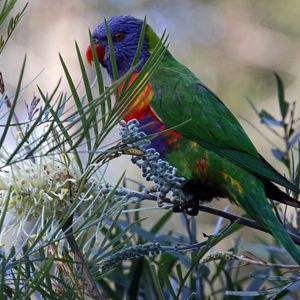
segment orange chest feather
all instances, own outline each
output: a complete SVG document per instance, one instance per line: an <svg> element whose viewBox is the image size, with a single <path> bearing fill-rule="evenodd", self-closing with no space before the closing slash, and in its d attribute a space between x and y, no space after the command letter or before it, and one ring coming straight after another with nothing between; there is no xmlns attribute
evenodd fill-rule
<svg viewBox="0 0 300 300"><path fill-rule="evenodd" d="M134 119L140 120L145 117L149 115L150 111L153 113L150 107L150 104L153 98L154 94L151 84L152 83L148 83L146 86L138 96L132 101L127 110L127 114L125 114L124 119L127 123L130 119ZM138 75L138 73L134 73L131 77L129 82L128 87L132 84ZM124 86L124 84L122 84L119 88L118 93L120 94Z"/></svg>
<svg viewBox="0 0 300 300"><path fill-rule="evenodd" d="M163 131L167 130L167 126L163 122L151 107L150 104L154 96L154 92L152 88L151 83L148 83L139 95L134 98L131 102L123 119L127 122L132 119L137 119L143 129L143 132L147 135L163 132ZM157 150L160 154L161 158L165 158L168 153L177 149L178 145L178 141L182 135L174 130L164 132L151 140L151 146ZM134 81L138 74L136 73L132 75L130 80L129 85ZM124 86L122 85L119 89L118 93L120 94Z"/></svg>

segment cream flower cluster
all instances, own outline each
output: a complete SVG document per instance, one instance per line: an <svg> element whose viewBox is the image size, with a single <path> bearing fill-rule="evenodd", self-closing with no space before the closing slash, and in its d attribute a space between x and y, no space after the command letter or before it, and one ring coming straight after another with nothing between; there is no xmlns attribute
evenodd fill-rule
<svg viewBox="0 0 300 300"><path fill-rule="evenodd" d="M78 187L77 183L80 177L80 172L75 162L69 162L66 156L62 155L48 155L37 158L34 163L30 158L21 162L15 163L5 168L0 171L0 206L3 206L5 200L10 189L8 209L14 215L18 217L24 218L29 221L41 215L45 218L52 216L61 217L71 204L72 198L72 193L76 191Z"/></svg>

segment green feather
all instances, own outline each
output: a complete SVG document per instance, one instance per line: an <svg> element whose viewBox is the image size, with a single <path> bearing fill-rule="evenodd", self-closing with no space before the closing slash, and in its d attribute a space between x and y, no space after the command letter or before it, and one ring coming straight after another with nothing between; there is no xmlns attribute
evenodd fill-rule
<svg viewBox="0 0 300 300"><path fill-rule="evenodd" d="M172 127L183 124L175 129L184 136L179 141L179 146L177 150L168 154L168 158L178 169L178 174L205 186L210 187L214 186L218 194L224 194L233 201L238 203L250 216L270 232L277 241L281 243L294 259L300 265L300 251L274 213L271 206L266 197L263 184L266 180L274 182L297 193L300 192L298 188L279 173L268 163L262 158L235 117L219 98L215 95L200 82L191 71L175 60L171 54L167 52L161 64L150 80L154 91L154 96L150 106L167 126ZM205 154L208 167L207 174L199 174L197 163L202 158ZM197 147L193 146L196 142Z"/></svg>
<svg viewBox="0 0 300 300"><path fill-rule="evenodd" d="M174 59L168 51L160 66L151 79L151 83L153 87L155 95L151 104L152 107L156 113L168 126L172 127L185 122L183 125L178 127L176 130L186 137L197 142L206 149L210 150L231 161L237 165L260 177L274 182L297 193L300 193L300 189L290 182L278 172L260 156L255 147L235 117L217 96L216 96L199 81L192 72Z"/></svg>
<svg viewBox="0 0 300 300"><path fill-rule="evenodd" d="M299 247L295 245L295 244L281 223L275 215L270 204L267 200L264 193L262 183L257 181L253 178L251 179L248 174L247 179L247 184L245 193L241 194L230 182L227 182L227 187L232 195L237 198L240 205L249 215L252 218L269 231L276 240L282 244L282 245L289 253L295 260L300 265L300 254ZM238 176L241 177L241 172L239 172Z"/></svg>
<svg viewBox="0 0 300 300"><path fill-rule="evenodd" d="M255 220L269 231L285 248L300 266L300 251L274 213L271 206L266 197L264 182L272 181L299 194L299 189L280 174L262 158L236 118L217 96L204 86L191 71L177 61L167 50L165 55L157 69L152 76L150 80L154 93L153 99L150 105L160 120L169 127L176 127L176 131L184 135L178 141L176 149L167 152L167 160L176 167L179 176L184 176L189 182L193 182L197 193L200 186L204 189L203 194L198 193L199 200L207 200L200 197L225 196L237 203ZM150 55L160 40L148 24L145 31Z"/></svg>
<svg viewBox="0 0 300 300"><path fill-rule="evenodd" d="M148 51L151 55L153 52L153 51L158 43L159 43L160 39L158 37L149 25L146 25L146 36L148 43Z"/></svg>

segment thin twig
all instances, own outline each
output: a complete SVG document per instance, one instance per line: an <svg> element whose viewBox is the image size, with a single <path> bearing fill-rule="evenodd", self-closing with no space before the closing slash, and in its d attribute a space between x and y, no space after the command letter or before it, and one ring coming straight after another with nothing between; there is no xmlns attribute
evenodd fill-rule
<svg viewBox="0 0 300 300"><path fill-rule="evenodd" d="M84 258L78 245L74 237L72 230L72 216L65 225L64 223L63 229L65 236L74 255L75 261L81 265L85 280L86 280L88 286L89 294L92 298L96 300L101 300L105 298L101 295L101 294L94 279L93 278L91 273L88 267L85 262Z"/></svg>
<svg viewBox="0 0 300 300"><path fill-rule="evenodd" d="M299 265L292 264L290 265L284 264L270 263L260 259L259 258L255 259L248 257L245 255L237 255L231 252L227 252L219 251L221 252L217 252L213 253L202 260L199 262L204 263L206 263L212 261L223 259L230 260L235 260L240 261L248 265L248 264L261 266L268 267L273 267L296 270L295 269L300 269Z"/></svg>

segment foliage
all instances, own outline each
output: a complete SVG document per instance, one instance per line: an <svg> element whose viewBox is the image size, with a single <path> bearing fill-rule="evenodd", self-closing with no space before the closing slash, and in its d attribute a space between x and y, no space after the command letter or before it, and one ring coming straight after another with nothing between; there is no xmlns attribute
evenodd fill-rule
<svg viewBox="0 0 300 300"><path fill-rule="evenodd" d="M242 243L239 233L243 224L256 228L252 221L245 218L229 218L229 212L202 206L201 210L227 218L232 221L224 227L223 218L219 218L212 235L204 235L200 242L197 224L198 217L190 217L184 211L180 215L184 232L180 234L173 230L166 231L166 225L174 216L174 199L167 198L171 189L175 197L180 193L181 178L176 177L174 168L159 160L156 152L151 152L146 146L151 138L144 135L138 125L132 126L134 133L129 140L124 131L125 122L121 130L122 141L107 145L106 138L114 127L119 124L125 111L130 107L132 101L143 89L160 61L166 48L166 39L164 34L160 42L132 85L128 85L129 79L139 62L139 47L131 71L117 80L116 64L112 63L116 81L109 87L105 87L100 67L95 54L96 88L91 85L77 44L76 49L85 95L80 97L69 70L61 56L60 61L71 91L71 96L59 91L60 81L50 95L38 88L39 96L33 98L27 109L28 120L20 122L16 112L17 105L25 105L21 96L22 82L26 61L26 56L23 62L15 90L12 95L8 95L1 75L0 88L1 129L0 144L0 230L1 248L0 257L1 269L0 292L1 298L26 299L35 296L45 299L82 299L87 296L97 299L208 299L227 298L231 296L282 299L287 293L296 300L299 278L299 270L280 246L260 241L246 245ZM296 115L296 103L286 102L283 81L275 74L281 117L279 121L266 111L259 111L252 105L263 124L283 141L284 150L274 145L273 154L287 168L291 179L299 186L299 166L300 148L297 142L300 133L295 130L299 120ZM127 180L119 169L120 181L114 185L106 182L105 167L108 162L121 155L133 155L133 160L144 172L145 177L159 184L159 193L145 192L143 183L136 183L136 190L127 188ZM1 36L0 55L27 6L9 21L6 38ZM1 0L0 29L10 14L16 0ZM160 216L153 220L150 227L145 225L142 212L149 210L160 210ZM234 248L218 251L214 248L219 242L234 237ZM297 235L297 231L293 226L293 220L286 220L284 210L277 208L278 214L282 216L289 231ZM6 145L10 134L15 137L13 149L9 149ZM143 202L158 201L160 207L143 206ZM123 83L125 87L114 102L112 98ZM140 47L145 33L145 22L140 37ZM296 223L300 224L300 215L295 213ZM109 39L111 56L113 52L113 45ZM96 53L91 37L92 52ZM151 165L151 173L144 171ZM165 170L157 177L157 170Z"/></svg>
<svg viewBox="0 0 300 300"><path fill-rule="evenodd" d="M20 12L19 10L19 12L15 16L11 17L8 24L6 32L6 37L4 34L0 34L0 56L6 44L13 33L16 27L23 15L28 5L28 1ZM9 14L15 5L17 1L18 0L4 0L0 1L0 29L4 28L1 26L7 18ZM2 33L2 30L0 30L0 33Z"/></svg>

